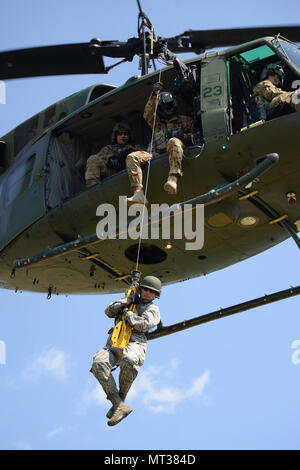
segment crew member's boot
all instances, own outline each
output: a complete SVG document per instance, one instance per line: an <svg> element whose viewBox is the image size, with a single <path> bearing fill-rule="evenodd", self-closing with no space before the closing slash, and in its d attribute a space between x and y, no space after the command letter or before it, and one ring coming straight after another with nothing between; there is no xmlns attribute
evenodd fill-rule
<svg viewBox="0 0 300 470"><path fill-rule="evenodd" d="M146 200L143 188L136 187L132 189L134 190L134 192L133 196L129 198L127 198L127 205L129 206L135 204L143 204L147 205L148 203L148 201Z"/></svg>
<svg viewBox="0 0 300 470"><path fill-rule="evenodd" d="M164 189L167 193L172 195L177 194L177 187L178 177L182 176L182 167L183 149L183 145L181 141L177 138L171 138L168 142L167 146L167 150L169 157L169 174L168 179L164 186Z"/></svg>
<svg viewBox="0 0 300 470"><path fill-rule="evenodd" d="M178 175L172 174L170 174L167 181L164 185L164 190L169 194L177 194L177 183Z"/></svg>

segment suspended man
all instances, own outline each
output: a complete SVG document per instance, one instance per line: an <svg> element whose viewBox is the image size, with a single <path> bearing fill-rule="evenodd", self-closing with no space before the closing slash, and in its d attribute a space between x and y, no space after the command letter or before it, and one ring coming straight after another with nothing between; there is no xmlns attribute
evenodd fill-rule
<svg viewBox="0 0 300 470"><path fill-rule="evenodd" d="M132 408L125 403L125 399L139 371L140 367L144 364L147 346L147 332L156 326L160 323L160 313L158 308L153 302L154 298L160 296L161 290L161 281L157 278L153 276L146 276L140 284L139 289L140 293L135 300L136 312L128 310L128 305L133 302L131 297L127 297L111 303L105 310L107 316L114 319L117 325L122 317L128 322L132 329L130 339L121 356L115 352L115 348L112 345L112 339L113 331L110 330L110 334L105 347L99 350L94 356L91 371L99 382L112 406L106 415L109 420L107 424L112 427L117 424L132 412ZM119 390L112 374L112 369L120 364L119 383Z"/></svg>

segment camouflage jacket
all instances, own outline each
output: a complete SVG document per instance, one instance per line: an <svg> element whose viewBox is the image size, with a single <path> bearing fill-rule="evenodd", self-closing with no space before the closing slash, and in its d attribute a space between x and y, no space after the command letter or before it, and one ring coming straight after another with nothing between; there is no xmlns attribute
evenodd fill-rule
<svg viewBox="0 0 300 470"><path fill-rule="evenodd" d="M291 96L293 92L286 92L272 84L271 80L263 80L254 87L253 92L255 98L255 102L258 108L271 109L275 107L281 102L285 102L289 104L291 103Z"/></svg>
<svg viewBox="0 0 300 470"><path fill-rule="evenodd" d="M124 151L129 150L129 153L133 152L144 149L140 145L128 144L124 145L112 144L113 145L108 145L104 147L96 154L99 159L100 165L100 172L102 178L110 176L120 171L121 170L111 167L109 162L110 158L114 157L114 156L118 157L119 154ZM125 169L126 165L126 158L121 157L122 161L121 160L122 169Z"/></svg>
<svg viewBox="0 0 300 470"><path fill-rule="evenodd" d="M146 333L152 329L159 324L160 320L160 313L158 307L152 301L147 303L137 303L136 310L136 314L132 314L132 318L130 320L131 325L133 329L132 334L130 340L132 342L146 343L147 341ZM126 298L116 301L111 303L105 310L105 314L110 318L116 318L115 324L119 321L122 313L122 309L128 306Z"/></svg>
<svg viewBox="0 0 300 470"><path fill-rule="evenodd" d="M172 137L177 136L176 133L179 132L183 132L184 135L193 138L194 132L194 126L192 118L188 116L182 115L176 115L172 116L168 119L164 120L157 115L156 117L154 134L153 143L153 153L165 153L168 141ZM146 104L144 111L144 118L152 130L154 120L155 109L156 103L156 96L151 95Z"/></svg>

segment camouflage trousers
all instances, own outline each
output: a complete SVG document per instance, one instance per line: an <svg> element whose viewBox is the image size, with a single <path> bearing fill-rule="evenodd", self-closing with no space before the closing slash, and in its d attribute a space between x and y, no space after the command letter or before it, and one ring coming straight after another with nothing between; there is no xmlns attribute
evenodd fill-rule
<svg viewBox="0 0 300 470"><path fill-rule="evenodd" d="M96 153L95 155L91 155L88 159L86 164L85 177L86 186L88 187L100 182L100 175L101 173L105 173L107 169L107 165L104 159L98 155Z"/></svg>
<svg viewBox="0 0 300 470"><path fill-rule="evenodd" d="M157 158L158 154L153 155L148 152L143 151L131 152L127 157L126 163L128 174L129 179L131 187L139 189L143 189L142 175L142 171L141 167L151 160L153 158ZM168 141L166 149L169 157L169 175L176 175L181 176L183 175L181 167L183 154L183 145L181 141L177 138L172 138Z"/></svg>
<svg viewBox="0 0 300 470"><path fill-rule="evenodd" d="M122 399L124 401L129 390L139 371L140 367L144 364L146 352L146 343L129 342L123 352L123 356L120 363L119 386L119 392ZM118 364L116 357L109 347L109 339L106 346L98 351L94 356L91 371L98 380L104 389L105 393L109 396L110 389L106 390L107 384L111 384L112 389L114 386L114 381L111 372L112 368Z"/></svg>

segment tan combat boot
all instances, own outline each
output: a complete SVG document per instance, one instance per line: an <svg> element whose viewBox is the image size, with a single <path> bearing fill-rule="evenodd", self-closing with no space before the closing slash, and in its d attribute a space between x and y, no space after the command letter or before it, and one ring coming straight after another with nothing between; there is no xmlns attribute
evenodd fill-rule
<svg viewBox="0 0 300 470"><path fill-rule="evenodd" d="M117 424L130 414L132 412L132 408L127 405L123 402L121 401L117 407L116 408L112 416L107 423L109 426L113 426Z"/></svg>
<svg viewBox="0 0 300 470"><path fill-rule="evenodd" d="M168 179L164 186L164 190L169 194L177 194L177 175L169 175Z"/></svg>
<svg viewBox="0 0 300 470"><path fill-rule="evenodd" d="M142 188L139 189L135 187L133 196L131 198L127 198L127 205L129 206L135 204L143 204L147 205L148 203L148 202L145 198L144 192Z"/></svg>
<svg viewBox="0 0 300 470"><path fill-rule="evenodd" d="M107 400L111 401L112 405L113 405L107 413L106 415L108 418L112 418L111 417L122 401L119 395L118 391L116 391L107 395ZM110 414L110 416L107 415Z"/></svg>
<svg viewBox="0 0 300 470"><path fill-rule="evenodd" d="M116 409L117 408L113 405L108 411L106 415L106 416L109 420L113 415ZM123 401L124 403L126 396L119 391L119 395L122 402Z"/></svg>
<svg viewBox="0 0 300 470"><path fill-rule="evenodd" d="M105 380L99 375L97 365L93 364L92 368L91 368L90 372L92 372L99 382L103 389L106 395L108 400L111 401L112 405L113 405L108 412L106 416L109 418L111 418L114 412L122 401L122 400L117 389L115 381L112 375L113 374L110 374L107 381Z"/></svg>

